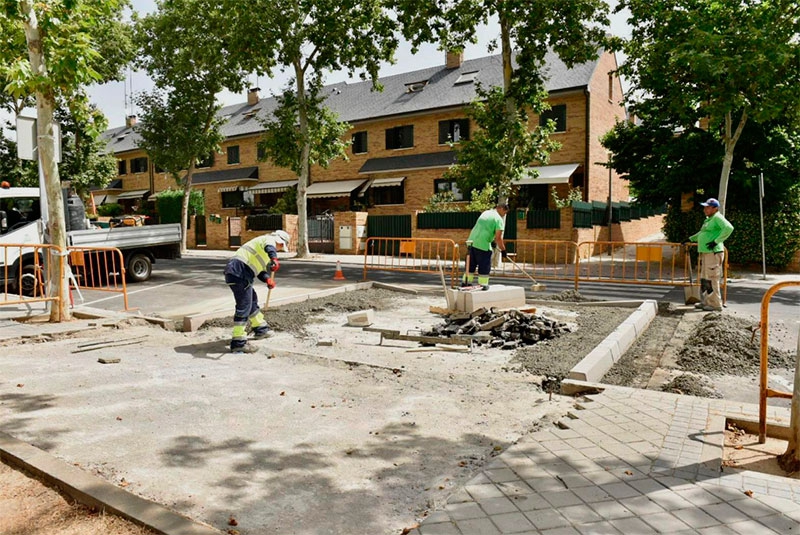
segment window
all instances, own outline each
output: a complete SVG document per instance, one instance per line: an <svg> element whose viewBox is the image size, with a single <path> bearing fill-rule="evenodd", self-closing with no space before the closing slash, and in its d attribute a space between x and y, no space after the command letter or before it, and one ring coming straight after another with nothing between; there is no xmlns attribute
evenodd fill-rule
<svg viewBox="0 0 800 535"><path fill-rule="evenodd" d="M455 120L439 121L439 144L444 144L450 142L456 142L469 139L469 119L459 119Z"/></svg>
<svg viewBox="0 0 800 535"><path fill-rule="evenodd" d="M221 192L222 208L236 208L240 207L244 205L244 191L233 191L229 192Z"/></svg>
<svg viewBox="0 0 800 535"><path fill-rule="evenodd" d="M407 93L411 93L418 92L422 91L427 84L428 84L428 80L419 81L405 84L406 90Z"/></svg>
<svg viewBox="0 0 800 535"><path fill-rule="evenodd" d="M404 204L404 185L401 184L396 186L387 186L372 188L370 188L370 201L373 206L381 205Z"/></svg>
<svg viewBox="0 0 800 535"><path fill-rule="evenodd" d="M148 161L147 157L138 157L140 158L135 158L131 160L131 173L142 173L147 172L148 165Z"/></svg>
<svg viewBox="0 0 800 535"><path fill-rule="evenodd" d="M118 175L126 175L127 173L127 160L119 160L118 163Z"/></svg>
<svg viewBox="0 0 800 535"><path fill-rule="evenodd" d="M196 168L208 168L214 166L214 154L212 153L206 156L198 158Z"/></svg>
<svg viewBox="0 0 800 535"><path fill-rule="evenodd" d="M266 159L266 150L260 141L257 146L257 159L258 161L262 161Z"/></svg>
<svg viewBox="0 0 800 535"><path fill-rule="evenodd" d="M454 85L457 85L470 83L474 83L475 80L479 71L472 71L468 72L462 72L459 77L454 83Z"/></svg>
<svg viewBox="0 0 800 535"><path fill-rule="evenodd" d="M613 101L614 93L614 78L613 74L609 73L608 78L608 97L609 101Z"/></svg>
<svg viewBox="0 0 800 535"><path fill-rule="evenodd" d="M443 179L435 179L434 182L434 193L452 192L455 201L459 201L468 200L463 193L459 190L455 181Z"/></svg>
<svg viewBox="0 0 800 535"><path fill-rule="evenodd" d="M386 149L389 150L413 147L414 143L413 136L413 125L409 125L392 128L386 130Z"/></svg>
<svg viewBox="0 0 800 535"><path fill-rule="evenodd" d="M545 126L549 120L553 120L555 123L555 132L566 132L566 105L563 104L559 105L555 105L549 110L542 112L539 118L539 126Z"/></svg>
<svg viewBox="0 0 800 535"><path fill-rule="evenodd" d="M360 154L368 152L367 139L368 141L367 131L363 131L361 132L355 132L352 136L352 150L353 154Z"/></svg>
<svg viewBox="0 0 800 535"><path fill-rule="evenodd" d="M227 147L227 162L229 165L234 164L240 164L240 155L239 146L237 145L235 146L231 146Z"/></svg>

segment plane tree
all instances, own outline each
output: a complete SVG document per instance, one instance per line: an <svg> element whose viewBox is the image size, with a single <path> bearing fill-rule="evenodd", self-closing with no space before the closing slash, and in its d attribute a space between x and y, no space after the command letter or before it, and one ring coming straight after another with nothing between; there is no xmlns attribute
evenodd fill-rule
<svg viewBox="0 0 800 535"><path fill-rule="evenodd" d="M398 44L396 33L397 24L386 0L224 0L221 4L226 11L230 49L238 52L247 69L271 76L282 70L288 72L292 78L279 100L280 106L265 123L266 132L262 145L266 150L266 158L277 165L293 169L298 175L297 197L298 235L297 253L299 257L308 257L307 189L310 184L310 172L313 165L326 166L335 158L344 157L346 142L331 143L332 138L340 139L347 127L339 124L339 119L327 109L321 90L326 74L342 70L372 81L374 89L380 89L378 74L381 61L391 61Z"/></svg>
<svg viewBox="0 0 800 535"><path fill-rule="evenodd" d="M189 207L193 175L198 163L218 150L223 137L221 132L222 118L218 116L220 106L215 96L225 89L235 92L242 91L246 74L229 44L225 19L229 16L219 2L210 0L158 0L156 11L143 17L135 17L135 43L139 52L137 64L147 72L155 84L155 90L137 95L136 100L142 111L142 121L135 127L142 139L140 147L147 152L154 164L171 175L184 193L181 211L182 251L186 251Z"/></svg>
<svg viewBox="0 0 800 535"><path fill-rule="evenodd" d="M800 43L797 38L800 28L800 7L795 0L743 0L721 2L717 0L620 0L616 10L629 10L628 23L632 30L630 38L613 40L613 46L625 53L626 59L619 72L630 82L629 104L634 114L649 116L675 130L685 130L701 126L713 133L723 150L717 195L724 213L735 149L748 122L766 123L775 120L796 121L800 115Z"/></svg>

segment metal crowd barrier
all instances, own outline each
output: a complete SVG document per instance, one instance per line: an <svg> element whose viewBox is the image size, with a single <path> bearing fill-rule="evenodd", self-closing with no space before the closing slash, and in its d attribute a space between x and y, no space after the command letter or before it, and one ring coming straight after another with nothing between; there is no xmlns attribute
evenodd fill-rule
<svg viewBox="0 0 800 535"><path fill-rule="evenodd" d="M47 262L57 262L55 267L56 273L63 273L63 255L59 247L48 244L1 244L0 251L2 283L0 297L0 306L8 305L25 304L36 302L59 301L58 295L48 297L45 285Z"/></svg>
<svg viewBox="0 0 800 535"><path fill-rule="evenodd" d="M458 278L458 246L453 240L447 239L423 238L390 238L376 237L367 239L365 247L363 279L367 281L367 271L374 270L439 274L440 268L451 277L451 286L455 285Z"/></svg>
<svg viewBox="0 0 800 535"><path fill-rule="evenodd" d="M767 424L767 398L771 397L787 399L793 399L793 393L775 390L768 388L768 370L769 346L768 342L769 326L769 306L772 296L780 290L789 287L800 287L800 281L786 281L774 285L768 289L762 298L761 302L760 331L760 393L759 416L759 443L764 444L766 440ZM800 351L800 339L798 342L798 351Z"/></svg>
<svg viewBox="0 0 800 535"><path fill-rule="evenodd" d="M85 290L120 293L123 295L124 310L129 310L123 253L118 248L102 247L87 247L69 246L68 251L68 262L70 287L80 292Z"/></svg>
<svg viewBox="0 0 800 535"><path fill-rule="evenodd" d="M527 278L526 273L536 279L551 280L575 280L575 289L577 290L578 282L575 278L576 268L577 243L569 241L549 240L504 240L507 250L513 252L509 254L514 263L504 262L493 270L493 274L497 276L515 278Z"/></svg>

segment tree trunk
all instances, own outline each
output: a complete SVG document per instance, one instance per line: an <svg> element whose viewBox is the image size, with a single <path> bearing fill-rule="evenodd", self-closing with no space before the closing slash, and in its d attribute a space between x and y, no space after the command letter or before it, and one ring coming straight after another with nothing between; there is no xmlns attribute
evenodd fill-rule
<svg viewBox="0 0 800 535"><path fill-rule="evenodd" d="M298 233L297 258L306 258L310 256L308 241L307 214L307 202L306 191L309 184L310 166L309 162L310 152L310 141L308 135L308 121L305 94L304 73L300 65L299 58L295 63L295 71L298 105L298 125L302 141L300 166L301 170L298 182L297 193Z"/></svg>
<svg viewBox="0 0 800 535"><path fill-rule="evenodd" d="M790 435L786 451L778 457L778 463L780 467L788 473L797 472L800 468L800 452L799 448L800 444L800 333L798 333L796 368L794 378L793 396L791 404Z"/></svg>
<svg viewBox="0 0 800 535"><path fill-rule="evenodd" d="M725 150L719 185L718 198L720 205L720 211L724 217L727 197L727 191L735 147L741 135L748 117L746 109L742 114L737 126L736 131L732 134L732 115L729 111L725 117L725 133L723 141Z"/></svg>
<svg viewBox="0 0 800 535"><path fill-rule="evenodd" d="M64 207L59 172L56 160L56 140L54 134L54 119L55 97L51 91L44 92L40 89L36 93L37 121L37 142L39 161L44 178L48 210L48 225L49 242L65 251L67 246ZM48 77L40 31L32 0L22 0L20 4L21 10L25 17L24 30L28 46L31 69L34 74L44 79ZM45 260L48 267L47 278L47 295L60 297L59 301L51 307L50 322L70 321L71 317L68 300L69 291L68 282L59 266L59 257L53 255ZM66 263L67 257L63 255L63 259Z"/></svg>
<svg viewBox="0 0 800 535"><path fill-rule="evenodd" d="M196 158L192 158L188 171L183 181L183 192L184 192L181 211L181 230L182 234L181 241L181 254L186 253L187 249L188 219L189 203L191 194L192 178L196 163Z"/></svg>

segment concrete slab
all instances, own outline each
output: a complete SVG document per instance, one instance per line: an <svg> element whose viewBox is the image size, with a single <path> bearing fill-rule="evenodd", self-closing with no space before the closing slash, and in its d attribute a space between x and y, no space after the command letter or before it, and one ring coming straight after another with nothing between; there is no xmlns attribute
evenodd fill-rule
<svg viewBox="0 0 800 535"><path fill-rule="evenodd" d="M470 313L481 308L517 308L524 307L526 304L524 288L515 286L495 285L491 285L487 291L478 290L464 291L447 289L450 295L449 302L454 304L456 311Z"/></svg>

